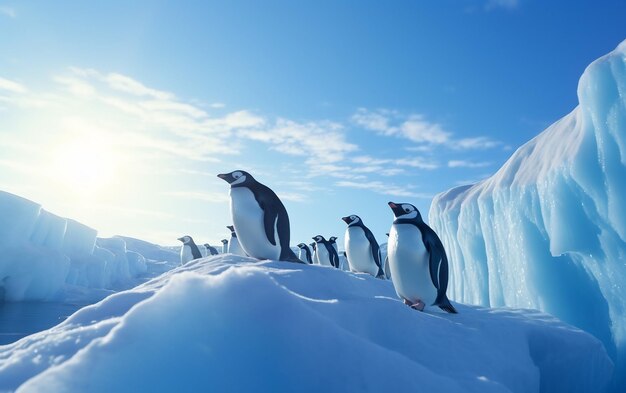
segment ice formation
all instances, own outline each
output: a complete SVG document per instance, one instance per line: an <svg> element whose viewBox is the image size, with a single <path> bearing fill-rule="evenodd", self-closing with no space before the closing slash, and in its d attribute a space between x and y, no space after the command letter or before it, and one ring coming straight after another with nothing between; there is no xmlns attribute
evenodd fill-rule
<svg viewBox="0 0 626 393"><path fill-rule="evenodd" d="M60 293L66 285L92 288L125 289L135 284L134 278L148 272L148 266L146 258L138 252L128 251L124 239L120 237L105 239L97 238L97 231L76 221L60 217L43 209L39 204L9 193L0 191L0 216L3 220L0 224L0 301L59 300ZM172 266L168 266L157 273L167 270Z"/></svg>
<svg viewBox="0 0 626 393"><path fill-rule="evenodd" d="M626 40L614 51L592 63L584 72L578 86L579 105L573 111L517 150L498 172L491 177L475 185L459 187L436 196L431 205L429 221L440 236L448 251L451 273L448 294L456 301L492 307L503 306L533 308L545 311L592 334L601 340L616 363L616 369L613 391L626 388Z"/></svg>
<svg viewBox="0 0 626 393"><path fill-rule="evenodd" d="M410 309L399 301L390 282L329 267L256 260L235 255L220 255L190 262L133 289L115 294L94 305L83 308L59 325L0 348L0 391L39 392L232 391L315 392L378 391L409 392L602 392L611 378L612 364L600 342L589 334L560 322L551 316L530 310L496 310L458 305L459 315L444 314L435 308L422 313Z"/></svg>

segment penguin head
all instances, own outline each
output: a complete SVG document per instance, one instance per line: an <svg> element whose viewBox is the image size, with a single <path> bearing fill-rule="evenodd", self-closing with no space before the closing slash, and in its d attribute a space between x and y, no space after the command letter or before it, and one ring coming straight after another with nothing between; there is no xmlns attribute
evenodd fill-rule
<svg viewBox="0 0 626 393"><path fill-rule="evenodd" d="M232 232L230 233L234 233L235 232L234 227L235 226L225 226Z"/></svg>
<svg viewBox="0 0 626 393"><path fill-rule="evenodd" d="M193 238L192 240L191 236L186 235L184 236L177 239L177 240L181 241L183 244L187 244L193 241Z"/></svg>
<svg viewBox="0 0 626 393"><path fill-rule="evenodd" d="M306 245L304 243L300 243L296 246L301 249L307 248L306 247Z"/></svg>
<svg viewBox="0 0 626 393"><path fill-rule="evenodd" d="M226 239L222 239L221 242L223 244L227 244L228 242L228 240Z"/></svg>
<svg viewBox="0 0 626 393"><path fill-rule="evenodd" d="M415 219L422 220L421 216L417 208L411 204L407 203L399 203L389 202L388 204L396 218L409 219Z"/></svg>
<svg viewBox="0 0 626 393"><path fill-rule="evenodd" d="M237 170L232 172L223 174L219 174L216 176L228 182L232 187L238 187L250 185L255 179L247 172L242 170Z"/></svg>
<svg viewBox="0 0 626 393"><path fill-rule="evenodd" d="M342 217L342 220L349 226L351 226L357 224L362 221L361 220L360 217L356 215L349 215L351 216Z"/></svg>
<svg viewBox="0 0 626 393"><path fill-rule="evenodd" d="M335 243L337 239L337 237L333 236L329 238L329 242L331 243Z"/></svg>
<svg viewBox="0 0 626 393"><path fill-rule="evenodd" d="M310 242L310 246L314 248L316 244L315 242L311 243Z"/></svg>
<svg viewBox="0 0 626 393"><path fill-rule="evenodd" d="M324 242L325 240L325 238L321 235L317 235L312 238L317 243Z"/></svg>
<svg viewBox="0 0 626 393"><path fill-rule="evenodd" d="M207 243L205 243L204 246L205 248L209 248L211 246Z"/></svg>

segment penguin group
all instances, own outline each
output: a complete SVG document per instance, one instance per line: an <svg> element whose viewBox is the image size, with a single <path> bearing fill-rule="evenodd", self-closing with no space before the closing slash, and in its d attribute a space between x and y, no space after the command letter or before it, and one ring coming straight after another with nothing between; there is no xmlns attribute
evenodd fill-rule
<svg viewBox="0 0 626 393"><path fill-rule="evenodd" d="M443 244L435 232L424 222L418 209L410 203L387 203L394 216L388 236L387 255L383 261L380 247L371 230L366 226L360 216L353 214L341 218L347 226L344 238L343 262L339 255L335 235L326 239L321 233L311 238L315 241L308 245L303 242L297 245L298 257L290 247L290 224L287 210L277 195L267 186L259 182L248 172L241 170L216 175L230 185L230 211L233 225L229 226L230 238L222 240L222 252L257 258L326 266L358 273L365 273L378 278L391 280L398 295L405 304L416 310L423 311L426 306L437 306L448 313L458 313L446 295L448 280L448 260ZM204 256L189 235L177 239L184 243L181 252L181 264L208 255L215 255L218 251L207 244L201 247L206 250Z"/></svg>

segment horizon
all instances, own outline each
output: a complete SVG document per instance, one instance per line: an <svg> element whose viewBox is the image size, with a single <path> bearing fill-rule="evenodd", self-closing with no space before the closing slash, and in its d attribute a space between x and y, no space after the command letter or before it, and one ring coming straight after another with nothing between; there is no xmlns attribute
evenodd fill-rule
<svg viewBox="0 0 626 393"><path fill-rule="evenodd" d="M626 37L626 4L615 1L596 8L593 2L540 4L522 0L449 1L435 5L401 1L389 7L375 2L258 3L239 1L227 4L194 2L182 7L171 1L150 7L148 2L84 5L78 2L0 3L0 35L12 39L0 41L0 189L33 200L52 213L71 218L97 229L100 236L129 236L164 245L177 245L176 237L189 234L199 243L218 245L221 238L229 238L228 185L215 175L243 168L279 195L291 216L291 246L317 235L338 236L341 249L346 226L340 217L357 213L382 244L393 219L387 201L413 203L427 220L431 197L458 185L475 183L495 173L516 149L577 107L577 81L590 63L616 48Z"/></svg>

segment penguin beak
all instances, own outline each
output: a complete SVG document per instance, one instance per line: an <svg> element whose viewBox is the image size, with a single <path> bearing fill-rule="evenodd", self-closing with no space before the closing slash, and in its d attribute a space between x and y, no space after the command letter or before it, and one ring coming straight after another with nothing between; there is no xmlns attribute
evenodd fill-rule
<svg viewBox="0 0 626 393"><path fill-rule="evenodd" d="M397 217L403 214L404 213L401 206L400 205L393 202L389 202L388 204L389 206L392 210L395 216Z"/></svg>
<svg viewBox="0 0 626 393"><path fill-rule="evenodd" d="M340 218L347 224L351 223L349 222L351 221L349 216L344 217Z"/></svg>
<svg viewBox="0 0 626 393"><path fill-rule="evenodd" d="M230 183L228 180L229 174L218 174L217 177Z"/></svg>
<svg viewBox="0 0 626 393"><path fill-rule="evenodd" d="M397 207L397 205L393 202L388 202L388 204L392 210L393 209Z"/></svg>
<svg viewBox="0 0 626 393"><path fill-rule="evenodd" d="M182 238L178 238L176 239L182 242L183 240L184 242L184 238L180 237Z"/></svg>

